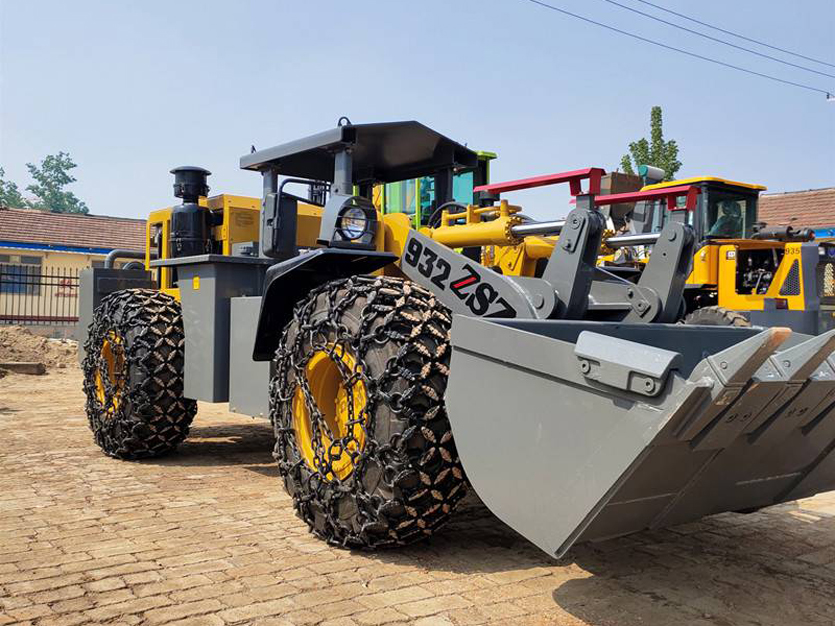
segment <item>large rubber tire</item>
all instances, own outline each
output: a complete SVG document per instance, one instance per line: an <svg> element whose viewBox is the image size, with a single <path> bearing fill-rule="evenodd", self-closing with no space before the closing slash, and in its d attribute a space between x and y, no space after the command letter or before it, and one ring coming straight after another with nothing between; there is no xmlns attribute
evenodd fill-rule
<svg viewBox="0 0 835 626"><path fill-rule="evenodd" d="M731 310L718 306L710 306L697 309L684 317L683 323L689 325L709 325L724 326L749 327L751 322L740 312Z"/></svg>
<svg viewBox="0 0 835 626"><path fill-rule="evenodd" d="M183 398L184 335L180 305L174 298L156 290L132 289L112 293L105 297L95 312L86 343L83 367L87 417L96 442L107 455L123 459L135 459L160 456L176 448L186 437L197 409L196 401ZM104 357L107 351L110 361Z"/></svg>
<svg viewBox="0 0 835 626"><path fill-rule="evenodd" d="M336 280L314 290L296 308L292 321L285 327L276 356L276 369L271 385L271 413L276 435L275 455L286 490L292 497L298 515L306 521L313 533L335 546L370 548L407 544L430 535L446 521L466 491L466 480L455 448L443 400L450 358L449 332L452 315L429 291L400 278L357 276L349 279ZM308 382L306 365L314 352L337 345L345 346L355 364L353 372L342 373L342 384L355 375L362 381L367 399L363 431L364 443L353 456L353 471L341 479L304 460L293 421L293 398L300 388L296 381Z"/></svg>

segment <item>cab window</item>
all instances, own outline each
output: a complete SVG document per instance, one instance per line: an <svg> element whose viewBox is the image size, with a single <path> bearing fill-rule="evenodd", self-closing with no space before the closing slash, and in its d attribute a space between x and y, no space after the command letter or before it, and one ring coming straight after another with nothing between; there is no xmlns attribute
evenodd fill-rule
<svg viewBox="0 0 835 626"><path fill-rule="evenodd" d="M756 206L752 198L730 193L711 191L708 195L705 219L705 233L708 237L723 238L747 238L753 234L753 228L756 218Z"/></svg>
<svg viewBox="0 0 835 626"><path fill-rule="evenodd" d="M416 184L416 180L407 180L386 184L385 189L385 202L384 213L404 213L408 215L414 215L416 211L415 194Z"/></svg>
<svg viewBox="0 0 835 626"><path fill-rule="evenodd" d="M748 238L753 234L753 228L756 222L756 197L744 194L703 188L702 194L699 199L696 211L689 211L686 215L686 222L698 230L702 227L702 236L725 239ZM659 232L670 218L665 199L652 202L652 232ZM680 196L677 200L677 206L683 207L686 199ZM694 220L698 215L700 224L696 224Z"/></svg>
<svg viewBox="0 0 835 626"><path fill-rule="evenodd" d="M473 204L474 198L474 176L473 172L464 172L453 177L453 200L466 204Z"/></svg>
<svg viewBox="0 0 835 626"><path fill-rule="evenodd" d="M473 204L473 174L471 171L453 175L453 200L460 203L469 204ZM435 182L434 177L424 177L419 179L421 214L428 216L430 210L435 200Z"/></svg>
<svg viewBox="0 0 835 626"><path fill-rule="evenodd" d="M654 200L652 203L652 228L651 232L656 233L660 232L670 218L670 213L668 209L666 200ZM695 211L686 211L686 223L691 226L694 226L694 217ZM680 197L675 200L678 208L684 208L686 201L686 197Z"/></svg>
<svg viewBox="0 0 835 626"><path fill-rule="evenodd" d="M434 177L423 177L419 179L419 193L421 216L428 215L435 197L434 181Z"/></svg>
<svg viewBox="0 0 835 626"><path fill-rule="evenodd" d="M430 217L435 199L435 184L434 177L424 177L417 179L413 179L385 184L383 213L403 213L413 217L419 212L422 224ZM472 205L473 199L474 176L472 172L463 172L453 176L453 199L458 202Z"/></svg>

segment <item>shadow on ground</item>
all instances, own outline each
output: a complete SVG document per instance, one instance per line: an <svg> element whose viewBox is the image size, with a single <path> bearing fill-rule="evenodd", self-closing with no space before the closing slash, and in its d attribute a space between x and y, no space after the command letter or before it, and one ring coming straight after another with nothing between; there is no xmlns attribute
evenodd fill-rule
<svg viewBox="0 0 835 626"><path fill-rule="evenodd" d="M417 564L430 571L446 571L458 574L499 574L553 566L556 562L495 517L471 490L446 526L430 539L406 547L383 550L365 555L385 563L408 564Z"/></svg>
<svg viewBox="0 0 835 626"><path fill-rule="evenodd" d="M835 624L835 565L824 563L825 554L835 551L835 517L807 513L795 503L751 515L723 514L677 528L642 533L603 542L576 546L561 560L550 558L492 515L475 496L470 495L451 523L430 541L395 551L380 552L369 556L384 563L418 564L428 570L488 576L498 581L530 578L537 589L550 586L555 612L567 612L590 626L675 625L702 626L791 626ZM820 545L821 562L816 562L816 544Z"/></svg>
<svg viewBox="0 0 835 626"><path fill-rule="evenodd" d="M191 428L188 438L171 454L146 462L166 466L243 466L247 469L261 474L278 477L278 473L272 455L274 440L272 429L269 423L261 420L254 420L249 424L196 425Z"/></svg>
<svg viewBox="0 0 835 626"><path fill-rule="evenodd" d="M835 544L835 516L806 515L795 503L751 515L724 514L706 518L701 522L671 529L637 534L616 540L577 546L569 552L568 560L587 574L563 582L553 591L553 600L561 608L592 626L669 623L726 626L781 626L835 623L835 569L817 557L816 542L822 558Z"/></svg>
<svg viewBox="0 0 835 626"><path fill-rule="evenodd" d="M805 511L794 503L747 515L723 514L677 528L641 533L600 543L575 546L561 561L549 557L495 517L471 491L449 524L429 541L398 549L356 553L371 561L419 566L427 570L524 579L539 567L538 577L547 574L554 606L593 626L629 626L633 624L681 624L707 626L835 624L835 566L815 562L815 549L835 551L835 517ZM193 466L236 466L277 479L277 470L272 458L273 436L269 423L255 421L245 424L196 425L189 438L174 455L148 462L164 465ZM787 598L803 598L804 602L787 603Z"/></svg>

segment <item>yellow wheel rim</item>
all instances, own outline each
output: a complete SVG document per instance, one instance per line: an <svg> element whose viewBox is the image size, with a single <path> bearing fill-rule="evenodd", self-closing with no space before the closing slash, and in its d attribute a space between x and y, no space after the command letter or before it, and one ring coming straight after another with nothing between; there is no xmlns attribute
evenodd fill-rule
<svg viewBox="0 0 835 626"><path fill-rule="evenodd" d="M324 350L316 351L306 365L305 374L312 398L323 418L325 425L324 430L320 425L317 442L304 393L300 386L296 387L292 403L293 426L298 447L304 460L310 467L331 480L335 477L344 481L354 470L353 456L364 448L367 397L366 388L362 380L356 380L347 386L336 360L340 362L348 373L356 372L356 360L345 348L338 346L327 346L333 353ZM326 467L321 467L323 456ZM353 405L349 411L349 401Z"/></svg>
<svg viewBox="0 0 835 626"><path fill-rule="evenodd" d="M116 411L120 403L122 390L124 385L124 378L121 373L125 365L124 349L121 338L111 330L104 339L100 352L99 366L96 370L95 375L96 394L99 401L108 416L112 416ZM107 386L113 391L108 399ZM102 372L102 364L107 371ZM105 380L109 381L109 385L105 385Z"/></svg>

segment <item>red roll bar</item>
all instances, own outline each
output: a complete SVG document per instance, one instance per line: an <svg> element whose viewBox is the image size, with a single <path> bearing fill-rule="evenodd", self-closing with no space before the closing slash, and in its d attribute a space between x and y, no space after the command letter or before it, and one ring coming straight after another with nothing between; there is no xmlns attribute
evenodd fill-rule
<svg viewBox="0 0 835 626"><path fill-rule="evenodd" d="M539 176L512 181L482 185L474 188L473 192L487 192L493 194L499 194L507 192L569 182L570 186L570 192L572 196L584 194L599 194L601 177L606 173L602 168L591 167L585 169ZM581 182L584 178L589 180L588 191L583 192L581 188Z"/></svg>
<svg viewBox="0 0 835 626"><path fill-rule="evenodd" d="M697 198L700 192L699 188L695 186L684 185L639 192L632 192L595 196L595 205L608 205L612 204L637 202L658 199L666 199L667 203L667 209L671 211L680 210L686 210L691 211L695 209ZM686 202L684 207L676 207L676 198L686 195Z"/></svg>

